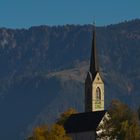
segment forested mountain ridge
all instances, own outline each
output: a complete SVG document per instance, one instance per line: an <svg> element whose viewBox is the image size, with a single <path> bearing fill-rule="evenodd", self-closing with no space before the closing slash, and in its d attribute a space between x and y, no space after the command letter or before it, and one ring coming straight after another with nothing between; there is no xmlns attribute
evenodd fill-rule
<svg viewBox="0 0 140 140"><path fill-rule="evenodd" d="M83 111L84 99L84 82L86 74L88 70L91 50L92 30L92 25L66 25L64 26L56 26L51 27L47 26L32 27L28 29L17 29L17 30L2 28L0 30L0 108L1 112L0 121L0 131L1 129L0 137L6 140L10 139L17 140L22 139L26 132L29 132L32 127L37 124L54 121L60 112L62 112L69 107L73 107L80 111ZM106 107L112 99L117 98L127 103L131 107L135 108L139 105L140 95L139 93L140 89L140 55L140 20L132 20L134 21L125 22L114 25L111 25L103 27L97 27L96 31L97 33L97 45L99 57L100 68L105 84L105 96Z"/></svg>

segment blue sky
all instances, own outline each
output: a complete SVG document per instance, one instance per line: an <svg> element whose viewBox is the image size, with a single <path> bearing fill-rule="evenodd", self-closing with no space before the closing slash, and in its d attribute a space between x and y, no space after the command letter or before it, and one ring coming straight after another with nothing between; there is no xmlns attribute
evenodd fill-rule
<svg viewBox="0 0 140 140"><path fill-rule="evenodd" d="M117 23L125 20L129 20L137 18L140 18L140 0L0 0L0 27L17 28L27 28L31 26L44 25L54 25L75 24L91 24L94 20L96 21L96 25L100 26L104 25Z"/></svg>

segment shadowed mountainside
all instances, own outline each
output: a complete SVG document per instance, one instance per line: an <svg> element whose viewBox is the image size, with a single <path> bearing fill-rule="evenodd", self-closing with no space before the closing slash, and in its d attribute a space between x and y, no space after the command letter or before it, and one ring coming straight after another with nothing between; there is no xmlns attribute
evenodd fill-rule
<svg viewBox="0 0 140 140"><path fill-rule="evenodd" d="M5 140L21 140L28 133L29 133L33 126L47 122L50 123L62 112L68 108L73 107L80 111L83 111L84 101L84 82L86 74L88 70L91 50L92 30L92 25L66 25L64 26L51 27L47 26L32 27L28 29L13 30L2 28L0 30L0 108L1 112L0 121L0 131L1 129L0 137ZM97 27L97 45L99 56L100 68L105 84L105 101L107 107L113 98L118 98L132 107L135 108L139 105L140 95L139 93L140 89L140 55L140 19L127 22L121 23L104 27Z"/></svg>

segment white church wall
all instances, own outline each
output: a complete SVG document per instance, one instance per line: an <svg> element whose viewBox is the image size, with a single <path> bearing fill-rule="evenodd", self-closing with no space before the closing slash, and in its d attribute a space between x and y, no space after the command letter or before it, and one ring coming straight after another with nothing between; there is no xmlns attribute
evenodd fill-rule
<svg viewBox="0 0 140 140"><path fill-rule="evenodd" d="M69 134L72 139L73 140L95 140L95 131L90 131L86 132L74 133L71 133Z"/></svg>

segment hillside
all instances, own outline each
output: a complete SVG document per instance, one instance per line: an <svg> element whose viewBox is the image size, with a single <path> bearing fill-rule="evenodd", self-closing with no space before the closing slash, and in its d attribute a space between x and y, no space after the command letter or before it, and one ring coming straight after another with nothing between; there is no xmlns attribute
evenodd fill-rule
<svg viewBox="0 0 140 140"><path fill-rule="evenodd" d="M0 29L0 108L1 112L0 121L0 131L1 129L0 137L5 140L22 140L25 135L28 134L33 126L47 122L52 123L59 114L69 107L73 107L80 111L83 111L84 97L84 82L87 71L88 71L91 47L92 33L92 25L66 25L64 26L56 26L51 27L47 26L32 27L28 29L21 29L15 30L3 28ZM137 108L139 106L140 94L139 95L140 87L139 85L140 81L140 24L140 20L132 20L134 21L125 22L114 25L111 25L103 27L97 27L97 45L99 56L100 68L105 84L105 102L107 107L112 99L118 98L126 103L133 108Z"/></svg>

